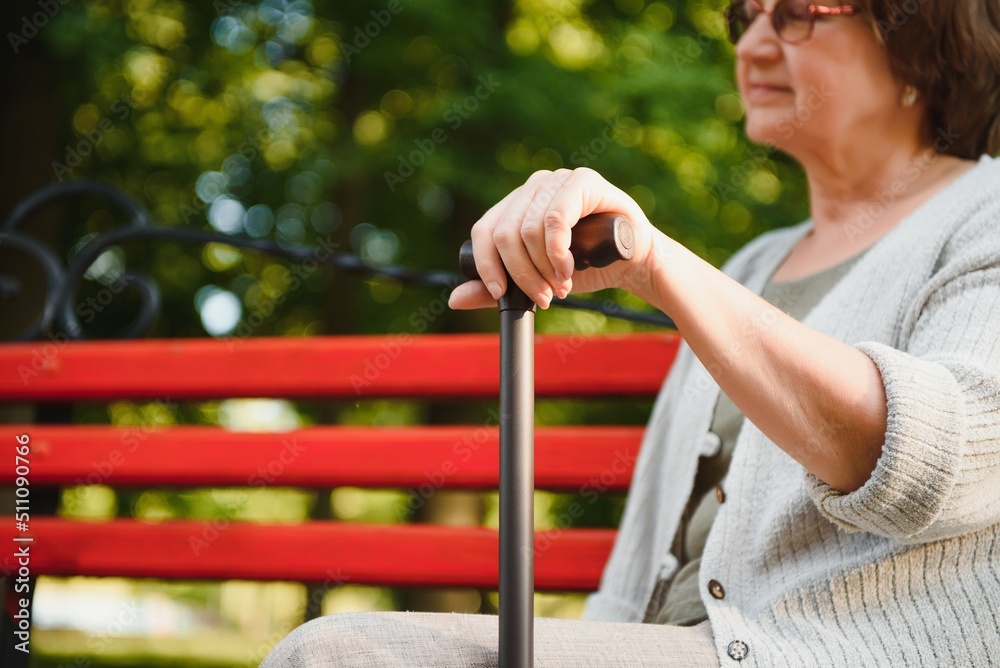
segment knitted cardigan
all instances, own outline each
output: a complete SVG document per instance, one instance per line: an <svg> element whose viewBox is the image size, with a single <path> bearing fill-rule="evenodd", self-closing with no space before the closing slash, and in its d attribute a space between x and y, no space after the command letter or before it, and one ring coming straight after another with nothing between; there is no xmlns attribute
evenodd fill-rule
<svg viewBox="0 0 1000 668"><path fill-rule="evenodd" d="M699 580L722 665L758 666L800 668L804 666L1000 666L1000 229L1000 161L986 157L877 241L802 322L867 354L879 368L885 389L888 417L883 451L869 480L857 491L841 494L810 474L746 420L740 433L725 484L726 498L714 523L703 556ZM713 455L719 444L708 431L720 387L684 343L652 410L617 540L597 591L588 598L584 619L642 622L656 581L673 577L678 565L669 550L692 486L700 455ZM731 258L722 270L757 294L794 244L812 228L810 221L759 236ZM708 594L709 580L723 584L722 600Z"/></svg>

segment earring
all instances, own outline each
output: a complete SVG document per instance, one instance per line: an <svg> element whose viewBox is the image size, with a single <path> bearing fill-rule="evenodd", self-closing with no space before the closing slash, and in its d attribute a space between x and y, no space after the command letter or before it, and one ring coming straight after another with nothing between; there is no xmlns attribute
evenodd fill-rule
<svg viewBox="0 0 1000 668"><path fill-rule="evenodd" d="M916 88L909 84L904 86L901 102L904 108L911 108L916 102L918 94Z"/></svg>

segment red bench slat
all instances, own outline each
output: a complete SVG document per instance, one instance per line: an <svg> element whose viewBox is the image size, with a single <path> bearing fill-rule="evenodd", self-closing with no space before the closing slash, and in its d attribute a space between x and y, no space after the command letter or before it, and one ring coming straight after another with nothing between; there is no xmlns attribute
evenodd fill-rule
<svg viewBox="0 0 1000 668"><path fill-rule="evenodd" d="M0 400L47 401L131 398L164 399L242 397L376 397L399 396L496 398L499 374L499 343L497 334L468 335L422 335L285 338L147 340L123 342L39 342L0 345ZM676 334L631 334L619 336L536 336L536 396L650 395L656 392L675 356L680 340Z"/></svg>
<svg viewBox="0 0 1000 668"><path fill-rule="evenodd" d="M283 433L239 433L215 427L129 428L94 426L0 425L0 442L14 443L16 434L31 435L31 481L32 485L93 484L152 486L339 486L428 488L452 487L474 489L496 488L498 483L499 433L496 427L458 426L390 428L370 427L311 427ZM643 427L617 426L541 427L536 430L536 486L543 489L579 489L584 486L600 490L627 490L642 434ZM14 466L0 468L0 483L14 482Z"/></svg>
<svg viewBox="0 0 1000 668"><path fill-rule="evenodd" d="M178 521L150 524L129 520L82 522L39 517L31 519L29 533L16 533L13 517L1 516L0 537L7 545L29 545L32 574L110 576L194 579L235 579L329 582L339 577L343 583L400 586L469 586L496 589L498 565L498 534L490 529L425 525L362 525L333 522L312 522L296 525L263 525L219 522L218 528L204 522ZM612 546L615 531L603 529L578 529L536 534L536 589L555 591L589 591L595 589ZM32 536L32 543L12 543L13 538ZM3 566L17 568L7 555Z"/></svg>

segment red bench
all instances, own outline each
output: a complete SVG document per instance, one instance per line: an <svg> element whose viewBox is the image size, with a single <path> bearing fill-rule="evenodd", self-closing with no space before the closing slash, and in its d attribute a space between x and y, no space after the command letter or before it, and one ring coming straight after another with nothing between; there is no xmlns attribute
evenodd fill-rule
<svg viewBox="0 0 1000 668"><path fill-rule="evenodd" d="M150 340L123 342L18 343L0 346L0 401L40 403L134 399L189 400L240 397L495 399L498 389L498 338L494 335L383 336L225 340ZM427 496L441 487L481 490L495 489L498 481L498 435L495 423L486 425L381 427L316 426L285 433L234 433L219 427L181 426L152 431L102 425L36 424L0 425L7 463L0 467L0 484L15 484L14 451L20 433L30 437L27 479L32 496L47 488L85 483L127 487L275 486L405 488ZM298 524L226 523L213 532L209 523L189 520L152 523L128 518L97 522L41 516L32 508L27 532L18 531L13 516L0 517L0 541L30 537L30 576L111 575L145 578L325 581L333 571L354 584L497 587L498 538L493 529L412 524L373 525L338 521L309 521ZM541 398L653 397L660 386L679 345L676 334L628 334L620 337L539 336L536 340L536 395ZM625 491L643 430L641 426L538 427L536 435L536 488L552 490ZM544 591L587 591L595 589L613 541L614 529L569 528L536 535L536 587ZM17 573L11 550L3 551L3 571Z"/></svg>

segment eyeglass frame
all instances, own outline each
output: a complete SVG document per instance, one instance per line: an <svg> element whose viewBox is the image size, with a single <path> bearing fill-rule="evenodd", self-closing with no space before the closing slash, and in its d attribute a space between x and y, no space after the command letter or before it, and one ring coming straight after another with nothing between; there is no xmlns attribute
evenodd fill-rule
<svg viewBox="0 0 1000 668"><path fill-rule="evenodd" d="M724 14L729 28L728 35L731 43L736 44L749 28L751 23L761 14L769 16L776 35L781 41L790 44L800 44L809 40L812 36L817 17L845 16L849 17L858 16L858 7L851 5L842 5L831 7L816 4L807 0L779 0L771 10L767 10L759 0L742 0L743 6L752 3L759 8L759 12L742 28L742 32L737 38L734 33L734 25L738 24L737 6L741 0L734 0L726 10ZM789 2L804 2L809 11L810 18L806 35L802 39L790 40L783 37L776 23L775 14L779 7Z"/></svg>

